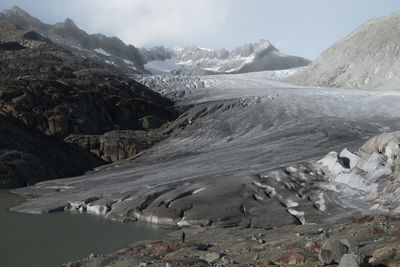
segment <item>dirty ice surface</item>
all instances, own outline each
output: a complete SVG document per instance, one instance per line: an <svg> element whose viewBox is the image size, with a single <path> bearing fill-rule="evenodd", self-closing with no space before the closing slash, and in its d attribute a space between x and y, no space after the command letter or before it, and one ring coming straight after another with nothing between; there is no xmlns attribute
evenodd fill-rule
<svg viewBox="0 0 400 267"><path fill-rule="evenodd" d="M346 219L360 212L378 208L372 200L365 197L370 192L379 192L376 181L387 173L387 168L379 169L375 165L389 158L375 156L372 150L364 154L356 152L367 140L380 133L400 130L400 92L377 92L345 89L300 87L281 81L288 75L292 74L295 70L229 75L195 76L149 76L139 79L145 84L176 101L183 114L175 123L171 136L148 150L132 158L100 168L98 172L78 177L42 182L33 186L16 190L20 194L33 194L39 197L15 208L16 211L34 213L64 210L76 210L100 214L115 220L140 220L162 224L185 225L211 225L222 226L237 225L245 227L273 227L285 224L317 222ZM366 169L376 167L370 173L371 177L364 177L364 172L352 171L358 163ZM336 154L330 151L338 151L343 157Z"/></svg>

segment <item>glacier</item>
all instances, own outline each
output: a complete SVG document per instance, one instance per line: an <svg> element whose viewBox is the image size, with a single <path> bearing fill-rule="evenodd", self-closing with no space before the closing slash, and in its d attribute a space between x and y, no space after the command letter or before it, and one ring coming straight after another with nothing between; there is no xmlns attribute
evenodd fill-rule
<svg viewBox="0 0 400 267"><path fill-rule="evenodd" d="M253 227L269 228L283 225L328 222L347 220L364 213L383 212L400 212L400 200L396 195L397 172L400 134L395 132L400 130L400 91L370 91L298 86L284 82L300 69L235 74L199 76L157 75L141 77L140 81L175 101L182 114L171 126L171 136L151 148L131 158L98 168L92 172L82 176L42 182L33 186L13 190L17 194L38 196L12 209L19 212L36 213L69 210L86 210L118 221L137 220L160 224L179 225L203 225Z"/></svg>

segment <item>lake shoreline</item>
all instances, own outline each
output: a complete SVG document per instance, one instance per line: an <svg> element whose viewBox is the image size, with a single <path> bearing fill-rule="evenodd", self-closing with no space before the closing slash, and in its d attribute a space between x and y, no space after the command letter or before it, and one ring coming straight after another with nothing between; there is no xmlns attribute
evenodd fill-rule
<svg viewBox="0 0 400 267"><path fill-rule="evenodd" d="M48 267L59 266L64 262L79 259L90 253L104 253L118 248L127 244L133 240L142 240L160 237L173 230L171 229L139 222L121 223L108 220L101 216L71 212L56 212L40 214L26 214L8 211L8 209L24 202L26 197L13 194L0 189L0 226L2 230L0 237L0 266L11 266L15 267L34 266Z"/></svg>
<svg viewBox="0 0 400 267"><path fill-rule="evenodd" d="M356 259L365 264L359 266L370 266L382 264L389 266L399 266L399 255L384 254L391 249L400 247L400 219L383 216L370 216L359 218L350 223L299 225L289 225L272 229L256 229L252 228L240 229L235 227L231 228L199 227L182 229L168 234L160 239L135 242L110 254L100 255L93 254L77 262L72 262L62 265L66 267L95 266L111 266L115 267L130 266L265 266L287 265L300 266L321 266L322 261L326 259L325 266L338 266L340 260ZM326 245L337 242L346 250L329 264L325 254L319 251L329 249ZM182 231L185 231L185 243L182 242Z"/></svg>

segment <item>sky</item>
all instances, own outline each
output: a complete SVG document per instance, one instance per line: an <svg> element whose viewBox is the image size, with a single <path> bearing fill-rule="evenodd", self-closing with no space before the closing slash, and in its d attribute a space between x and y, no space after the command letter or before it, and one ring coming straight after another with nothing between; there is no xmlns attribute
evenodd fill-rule
<svg viewBox="0 0 400 267"><path fill-rule="evenodd" d="M149 47L161 45L168 47L194 45L209 48L225 48L230 50L245 43L256 42L262 39L269 40L283 53L305 57L312 60L336 41L346 36L367 20L378 17L389 15L394 12L400 11L400 0L395 0L0 0L0 10L8 9L15 5L25 10L42 21L51 24L64 21L68 17L72 19L78 27L90 33L101 33L118 37L126 43L141 47Z"/></svg>

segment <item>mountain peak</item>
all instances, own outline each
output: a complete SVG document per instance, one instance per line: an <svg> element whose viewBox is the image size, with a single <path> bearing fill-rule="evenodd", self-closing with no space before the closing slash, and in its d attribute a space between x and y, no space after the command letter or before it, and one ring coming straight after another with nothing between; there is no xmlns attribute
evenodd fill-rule
<svg viewBox="0 0 400 267"><path fill-rule="evenodd" d="M28 14L26 11L15 5L14 5L11 10L14 12L17 12L24 13Z"/></svg>
<svg viewBox="0 0 400 267"><path fill-rule="evenodd" d="M13 6L12 9L5 9L2 13L2 14L10 16L10 15L17 16L27 17L31 17L31 15L29 13L17 6Z"/></svg>
<svg viewBox="0 0 400 267"><path fill-rule="evenodd" d="M267 48L271 46L273 46L271 42L269 40L261 39L260 40L258 43L258 45L261 49L261 47L263 48Z"/></svg>
<svg viewBox="0 0 400 267"><path fill-rule="evenodd" d="M396 12L388 16L373 19L366 22L356 29L346 37L338 41L331 46L317 57L309 67L295 77L295 81L299 84L304 85L346 88L361 88L398 89L398 85L400 81L400 62L397 58L399 54L400 41L398 37L400 34L400 13Z"/></svg>
<svg viewBox="0 0 400 267"><path fill-rule="evenodd" d="M76 25L73 20L68 17L67 17L64 22L64 24L76 27Z"/></svg>

